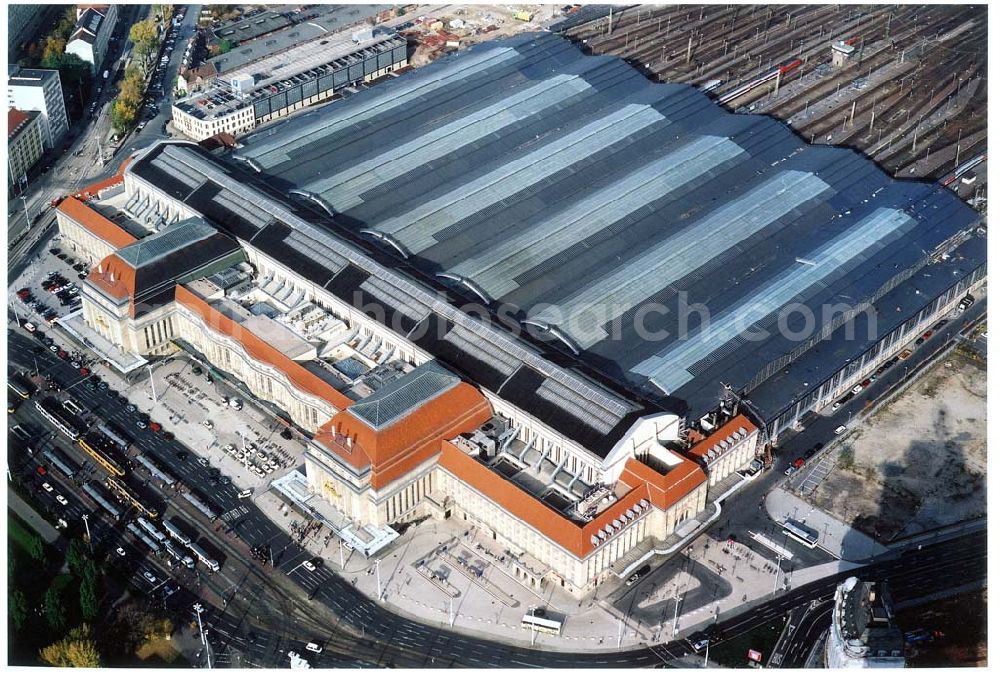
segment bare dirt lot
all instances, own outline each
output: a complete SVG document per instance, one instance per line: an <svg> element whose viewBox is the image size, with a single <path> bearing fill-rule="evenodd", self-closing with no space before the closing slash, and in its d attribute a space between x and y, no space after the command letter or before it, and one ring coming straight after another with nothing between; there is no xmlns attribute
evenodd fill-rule
<svg viewBox="0 0 1000 681"><path fill-rule="evenodd" d="M984 366L954 352L870 418L831 455L837 456L837 465L816 491L810 501L868 534L878 533L881 541L938 527L986 513L986 374Z"/></svg>

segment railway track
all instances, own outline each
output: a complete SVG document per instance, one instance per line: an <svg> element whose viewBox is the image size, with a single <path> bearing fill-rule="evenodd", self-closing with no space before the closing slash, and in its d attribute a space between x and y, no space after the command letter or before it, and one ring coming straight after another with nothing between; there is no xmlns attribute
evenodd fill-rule
<svg viewBox="0 0 1000 681"><path fill-rule="evenodd" d="M622 57L656 81L698 84L721 81L715 92L722 98L761 78L761 84L731 98L727 105L738 112L766 113L789 123L806 141L853 147L869 155L887 171L913 177L933 177L949 169L943 158L967 159L985 151L985 139L977 133L985 127L986 11L980 6L888 6L862 7L777 5L773 6L689 6L627 7L614 10L610 27L607 15L566 30L566 35L593 53ZM850 39L860 60L836 70L830 67L832 42ZM763 78L796 58L800 65L777 79ZM961 96L955 96L959 77L966 86ZM964 134L964 149L957 144ZM930 159L943 159L935 166Z"/></svg>

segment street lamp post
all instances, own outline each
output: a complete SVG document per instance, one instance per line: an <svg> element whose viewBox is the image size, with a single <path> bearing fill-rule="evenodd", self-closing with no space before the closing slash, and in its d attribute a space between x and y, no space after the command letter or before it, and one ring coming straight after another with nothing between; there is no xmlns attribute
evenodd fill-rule
<svg viewBox="0 0 1000 681"><path fill-rule="evenodd" d="M93 553L93 549L91 539L91 534L89 528L89 514L83 514L82 518L85 524L85 527L88 545L90 548L91 553Z"/></svg>
<svg viewBox="0 0 1000 681"><path fill-rule="evenodd" d="M672 631L672 636L676 637L678 631L679 609L680 604L679 595L679 580L675 585L675 610L673 626Z"/></svg>
<svg viewBox="0 0 1000 681"><path fill-rule="evenodd" d="M206 636L202 625L201 614L204 610L203 606L199 603L195 603L193 608L196 615L199 629L200 637L206 653L206 657L208 668L212 669L211 655Z"/></svg>
<svg viewBox="0 0 1000 681"><path fill-rule="evenodd" d="M147 365L147 369L149 373L152 396L154 403L158 403L155 387L154 375L151 366Z"/></svg>

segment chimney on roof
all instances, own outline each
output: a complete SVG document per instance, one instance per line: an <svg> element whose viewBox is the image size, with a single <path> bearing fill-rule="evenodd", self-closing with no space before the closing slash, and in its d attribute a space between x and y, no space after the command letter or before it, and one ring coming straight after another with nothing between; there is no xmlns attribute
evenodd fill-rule
<svg viewBox="0 0 1000 681"><path fill-rule="evenodd" d="M112 284L113 282L114 284L114 274L113 270L109 269L110 280Z"/></svg>
<svg viewBox="0 0 1000 681"><path fill-rule="evenodd" d="M346 439L346 447L350 452L352 449L352 438L348 435Z"/></svg>
<svg viewBox="0 0 1000 681"><path fill-rule="evenodd" d="M98 274L103 274L103 270L102 265L103 264L99 263L97 268Z"/></svg>

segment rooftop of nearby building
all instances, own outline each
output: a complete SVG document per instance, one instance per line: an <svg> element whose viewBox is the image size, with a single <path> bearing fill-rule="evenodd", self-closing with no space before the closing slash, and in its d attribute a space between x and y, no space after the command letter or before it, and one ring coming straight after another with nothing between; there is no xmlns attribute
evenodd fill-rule
<svg viewBox="0 0 1000 681"><path fill-rule="evenodd" d="M105 19L104 13L93 8L87 8L79 17L75 28L71 35L69 43L75 40L82 40L93 43L99 31L102 23Z"/></svg>
<svg viewBox="0 0 1000 681"><path fill-rule="evenodd" d="M219 38L241 43L237 47L226 53L213 58L209 62L218 74L225 75L272 55L277 55L303 42L326 35L357 23L391 6L387 5L360 5L342 6L315 6L304 12L289 13L296 23L292 26L292 20L288 18L284 28L271 28L280 22L267 18L263 24L254 23L258 17L232 22L216 30L215 35ZM272 31L265 39L255 40L237 36L244 35L238 27L251 23L246 32L251 32L251 27L268 28ZM221 35L222 31L235 31L231 34Z"/></svg>
<svg viewBox="0 0 1000 681"><path fill-rule="evenodd" d="M326 75L331 77L330 86L333 86L332 74L337 70L363 63L367 59L377 58L381 54L406 45L405 39L397 36L380 36L361 44L356 44L348 37L330 38L334 45L320 48L307 46L306 54L295 58L283 53L269 60L267 64L255 63L243 70L225 75L226 83L241 76L253 84L247 92L238 91L228 84L220 83L193 94L174 103L177 109L201 120L211 120L226 116L250 105L255 101L288 91Z"/></svg>
<svg viewBox="0 0 1000 681"><path fill-rule="evenodd" d="M54 79L59 79L58 70L25 68L15 64L8 64L8 86L19 86L23 87L42 86Z"/></svg>
<svg viewBox="0 0 1000 681"><path fill-rule="evenodd" d="M835 611L840 633L851 653L873 657L900 657L904 649L904 639L901 630L895 625L892 601L885 582L867 582L850 577L838 591L839 606Z"/></svg>

